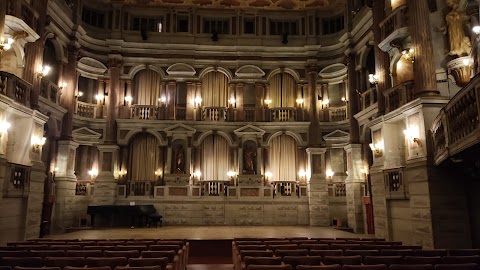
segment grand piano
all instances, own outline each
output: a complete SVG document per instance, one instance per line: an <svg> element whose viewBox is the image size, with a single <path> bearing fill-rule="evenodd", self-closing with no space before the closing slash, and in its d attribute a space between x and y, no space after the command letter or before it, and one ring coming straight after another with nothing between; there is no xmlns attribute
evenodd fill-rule
<svg viewBox="0 0 480 270"><path fill-rule="evenodd" d="M97 226L102 227L137 227L135 226L142 227L148 225L150 219L156 219L161 223L161 216L157 214L156 208L152 205L88 205L87 212L91 217L91 223L92 227L95 227L95 221L98 216L100 220L97 219Z"/></svg>

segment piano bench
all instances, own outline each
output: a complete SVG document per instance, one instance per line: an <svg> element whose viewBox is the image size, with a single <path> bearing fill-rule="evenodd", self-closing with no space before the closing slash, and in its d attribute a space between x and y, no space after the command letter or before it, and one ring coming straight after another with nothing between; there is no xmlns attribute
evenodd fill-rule
<svg viewBox="0 0 480 270"><path fill-rule="evenodd" d="M149 227L153 227L157 228L159 224L160 228L162 225L162 216L158 214L151 214L153 215L149 215L148 223Z"/></svg>

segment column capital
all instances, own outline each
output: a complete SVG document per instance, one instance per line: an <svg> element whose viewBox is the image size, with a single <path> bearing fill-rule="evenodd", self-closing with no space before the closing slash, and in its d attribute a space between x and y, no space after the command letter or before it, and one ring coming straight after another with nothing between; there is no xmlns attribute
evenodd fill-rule
<svg viewBox="0 0 480 270"><path fill-rule="evenodd" d="M316 65L307 65L306 68L307 74L315 73L316 75L318 72L318 66Z"/></svg>
<svg viewBox="0 0 480 270"><path fill-rule="evenodd" d="M122 68L120 67L124 64L123 63L122 59L114 58L110 58L109 60L108 58L107 64L108 68Z"/></svg>
<svg viewBox="0 0 480 270"><path fill-rule="evenodd" d="M328 148L321 148L310 147L306 148L306 153L309 154L325 154L327 149Z"/></svg>

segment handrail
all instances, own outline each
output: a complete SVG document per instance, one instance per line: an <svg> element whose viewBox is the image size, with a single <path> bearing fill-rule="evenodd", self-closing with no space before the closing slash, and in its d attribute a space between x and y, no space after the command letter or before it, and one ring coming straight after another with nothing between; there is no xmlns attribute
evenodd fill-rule
<svg viewBox="0 0 480 270"><path fill-rule="evenodd" d="M132 118L134 119L147 120L153 120L157 119L158 107L153 105L132 105Z"/></svg>
<svg viewBox="0 0 480 270"><path fill-rule="evenodd" d="M82 117L90 118L95 119L97 114L97 106L96 104L92 104L80 101L77 100L76 102L75 113L76 114Z"/></svg>
<svg viewBox="0 0 480 270"><path fill-rule="evenodd" d="M225 107L203 107L202 110L202 120L207 121L211 121L222 122L227 121L227 108Z"/></svg>
<svg viewBox="0 0 480 270"><path fill-rule="evenodd" d="M480 138L478 138L478 132L480 132L480 110L478 106L480 102L476 87L480 82L480 76L478 73L471 81L456 94L440 112L432 124L430 130L432 134L434 155L435 164L438 165L449 157L454 155L473 145L480 143Z"/></svg>
<svg viewBox="0 0 480 270"><path fill-rule="evenodd" d="M329 121L332 122L336 122L343 121L347 119L347 106L345 105L346 106L334 107L329 107Z"/></svg>
<svg viewBox="0 0 480 270"><path fill-rule="evenodd" d="M396 86L386 90L384 93L386 111L387 113L399 108L404 105L413 100L414 94L414 81L406 81Z"/></svg>
<svg viewBox="0 0 480 270"><path fill-rule="evenodd" d="M42 78L41 82L40 95L41 96L54 103L57 104L59 103L60 89L60 87L56 84L49 80L45 78Z"/></svg>
<svg viewBox="0 0 480 270"><path fill-rule="evenodd" d="M30 93L32 88L31 84L27 82L13 74L4 71L0 71L0 93L28 107L30 106Z"/></svg>
<svg viewBox="0 0 480 270"><path fill-rule="evenodd" d="M275 107L270 109L271 111L271 121L276 122L282 122L295 121L296 119L296 108L292 107Z"/></svg>
<svg viewBox="0 0 480 270"><path fill-rule="evenodd" d="M381 31L381 39L384 40L391 34L396 30L404 27L408 27L407 20L408 7L405 3L405 5L400 6L393 10L391 14L390 14L379 24Z"/></svg>
<svg viewBox="0 0 480 270"><path fill-rule="evenodd" d="M377 103L377 95L376 88L371 88L361 94L361 109L364 110L374 104Z"/></svg>

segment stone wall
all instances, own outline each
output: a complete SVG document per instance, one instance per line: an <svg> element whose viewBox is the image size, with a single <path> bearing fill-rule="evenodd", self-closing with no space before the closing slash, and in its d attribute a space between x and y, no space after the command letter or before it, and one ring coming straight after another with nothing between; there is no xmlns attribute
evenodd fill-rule
<svg viewBox="0 0 480 270"><path fill-rule="evenodd" d="M8 242L15 241L19 241L24 239L25 231L27 204L27 198L0 198L0 207L1 211L0 220L0 245L4 245Z"/></svg>

